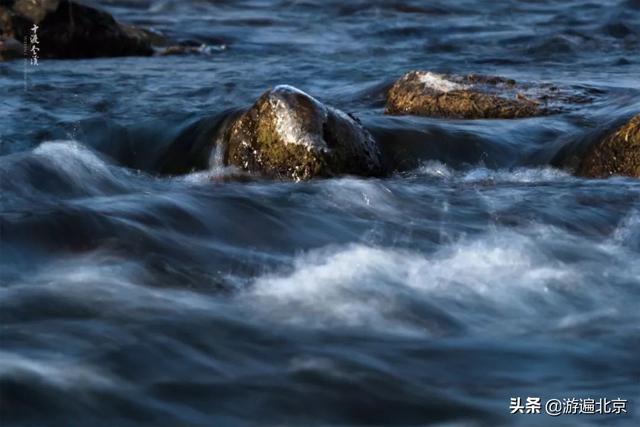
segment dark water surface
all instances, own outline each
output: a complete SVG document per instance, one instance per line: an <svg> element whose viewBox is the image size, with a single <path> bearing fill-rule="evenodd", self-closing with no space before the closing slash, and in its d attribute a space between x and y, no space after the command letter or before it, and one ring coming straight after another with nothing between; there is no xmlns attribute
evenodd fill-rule
<svg viewBox="0 0 640 427"><path fill-rule="evenodd" d="M205 55L42 62L36 70L18 61L0 64L0 189L1 193L0 384L3 426L443 425L638 425L640 394L640 182L632 179L584 180L556 168L567 148L591 139L640 110L640 3L636 1L325 1L99 1L119 19L160 29L176 39L206 43ZM223 182L214 160L208 170L172 178L158 175L178 133L204 117L224 118L229 111L249 106L268 86L292 84L330 104L355 114L408 170L386 179L341 178L300 183ZM583 94L587 100L561 114L532 119L463 121L381 116L386 85L409 69L498 74L521 80L551 82ZM509 415L509 397L628 398L630 414L614 416Z"/></svg>

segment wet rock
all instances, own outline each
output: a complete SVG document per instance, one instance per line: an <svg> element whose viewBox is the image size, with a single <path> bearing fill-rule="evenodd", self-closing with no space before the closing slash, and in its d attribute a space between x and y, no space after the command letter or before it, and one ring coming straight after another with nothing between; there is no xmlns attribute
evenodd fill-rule
<svg viewBox="0 0 640 427"><path fill-rule="evenodd" d="M0 35L6 38L13 38L15 34L14 33L12 23L12 15L9 9L2 4L4 3L0 3Z"/></svg>
<svg viewBox="0 0 640 427"><path fill-rule="evenodd" d="M622 175L640 178L640 113L625 124L611 133L602 140L592 145L581 160L577 170L577 175L587 177L606 177L614 175Z"/></svg>
<svg viewBox="0 0 640 427"><path fill-rule="evenodd" d="M4 37L0 36L0 61L6 60L17 59L23 57L24 53L23 45L12 37Z"/></svg>
<svg viewBox="0 0 640 427"><path fill-rule="evenodd" d="M287 180L304 180L316 177L327 177L345 174L365 176L379 176L383 174L380 151L370 134L354 117L334 108L324 105L304 92L289 86L278 86L263 94L249 110L235 119L227 131L225 163L247 171L258 173L273 178Z"/></svg>
<svg viewBox="0 0 640 427"><path fill-rule="evenodd" d="M32 27L37 24L38 54L39 58L83 58L129 56L145 56L154 54L148 33L134 27L118 23L110 14L69 0L10 0L2 3L0 7L0 31L4 37L13 37L18 40L25 40L30 36Z"/></svg>
<svg viewBox="0 0 640 427"><path fill-rule="evenodd" d="M206 45L190 46L192 45L177 44L179 45L174 45L168 46L158 50L156 53L159 56L188 55L206 54L209 51Z"/></svg>
<svg viewBox="0 0 640 427"><path fill-rule="evenodd" d="M15 14L22 17L30 22L38 24L43 20L48 13L53 12L59 7L60 0L15 0L12 8Z"/></svg>
<svg viewBox="0 0 640 427"><path fill-rule="evenodd" d="M499 118L508 119L537 116L550 112L541 99L535 99L530 88L521 87L513 80L500 77L472 75L463 76L439 74L422 71L410 71L393 84L387 95L386 114L398 115L407 114L438 117L468 119Z"/></svg>

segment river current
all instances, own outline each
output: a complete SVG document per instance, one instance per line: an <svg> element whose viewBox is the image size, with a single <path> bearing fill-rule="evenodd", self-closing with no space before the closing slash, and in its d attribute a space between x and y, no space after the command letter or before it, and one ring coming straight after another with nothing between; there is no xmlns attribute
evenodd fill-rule
<svg viewBox="0 0 640 427"><path fill-rule="evenodd" d="M119 19L162 31L176 40L191 40L204 45L199 55L41 62L37 68L19 61L0 63L0 393L3 425L30 426L444 425L449 426L542 425L638 425L640 417L640 181L628 178L582 179L559 167L563 148L600 134L618 120L640 112L640 3L636 1L317 1L104 0L94 3ZM213 155L207 169L176 177L159 173L171 142L192 124L248 107L261 93L277 84L292 84L330 105L352 113L407 166L386 179L346 177L295 183L256 179L228 180ZM560 84L588 99L561 113L530 119L469 121L383 115L385 89L399 76L410 69L501 75L519 80ZM627 415L510 415L510 397L628 399Z"/></svg>

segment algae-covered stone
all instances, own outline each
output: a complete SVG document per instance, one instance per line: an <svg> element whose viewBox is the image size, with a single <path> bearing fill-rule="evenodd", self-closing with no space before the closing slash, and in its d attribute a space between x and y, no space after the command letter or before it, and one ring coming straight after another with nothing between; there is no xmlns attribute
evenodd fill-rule
<svg viewBox="0 0 640 427"><path fill-rule="evenodd" d="M631 120L611 133L602 140L591 146L581 161L577 171L577 175L588 177L607 177L613 175L622 175L640 178L640 114L634 116Z"/></svg>
<svg viewBox="0 0 640 427"><path fill-rule="evenodd" d="M318 177L328 177L343 174L351 174L365 176L378 176L383 174L380 151L368 131L353 117L334 108L324 105L306 93L289 86L279 86L263 94L248 111L237 118L228 129L227 138L226 164L236 166L244 170L279 179L302 180Z"/></svg>
<svg viewBox="0 0 640 427"><path fill-rule="evenodd" d="M85 58L127 56L148 56L154 53L147 33L136 28L118 23L110 14L82 4L67 0L5 0L0 7L0 35L14 38L19 41L30 40L35 25L38 44L38 58Z"/></svg>
<svg viewBox="0 0 640 427"><path fill-rule="evenodd" d="M548 111L541 102L535 99L531 99L518 86L514 80L491 76L468 75L464 76L438 74L424 71L410 71L395 82L387 94L386 113L394 115L408 114L426 116L468 119L497 118L509 119L536 116L544 114Z"/></svg>

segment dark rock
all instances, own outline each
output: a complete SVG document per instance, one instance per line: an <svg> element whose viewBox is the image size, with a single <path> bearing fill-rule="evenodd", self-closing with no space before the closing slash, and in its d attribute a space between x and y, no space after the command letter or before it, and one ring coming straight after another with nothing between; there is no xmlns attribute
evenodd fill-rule
<svg viewBox="0 0 640 427"><path fill-rule="evenodd" d="M6 38L13 38L15 34L14 34L12 22L12 16L13 16L8 8L4 6L4 3L0 3L0 35Z"/></svg>
<svg viewBox="0 0 640 427"><path fill-rule="evenodd" d="M367 176L379 176L383 174L380 151L368 131L353 117L329 106L324 105L312 97L290 86L279 86L263 94L249 110L234 120L227 131L225 160L226 164L273 178L287 180L304 180L316 177L329 177L344 174Z"/></svg>
<svg viewBox="0 0 640 427"><path fill-rule="evenodd" d="M24 48L22 44L13 38L0 36L0 61L7 60L22 58L24 55Z"/></svg>
<svg viewBox="0 0 640 427"><path fill-rule="evenodd" d="M398 115L407 114L438 117L471 119L492 118L500 118L509 119L536 116L549 113L540 97L533 98L530 88L519 87L514 80L491 76L470 75L466 76L445 75L422 71L410 71L393 84L387 95L386 114Z"/></svg>
<svg viewBox="0 0 640 427"><path fill-rule="evenodd" d="M38 26L37 33L40 58L85 58L127 56L147 56L153 54L149 34L142 30L116 22L112 16L105 12L68 0L17 0L12 3L4 2L0 9L0 30L5 37L13 37L19 40L24 40L30 36L34 24Z"/></svg>
<svg viewBox="0 0 640 427"><path fill-rule="evenodd" d="M614 175L622 175L640 178L640 114L637 114L628 122L611 133L602 140L592 145L581 160L577 170L577 175L587 177L606 177Z"/></svg>
<svg viewBox="0 0 640 427"><path fill-rule="evenodd" d="M53 12L59 7L60 0L14 0L12 9L16 15L20 16L30 22L37 24L43 20L48 13Z"/></svg>

